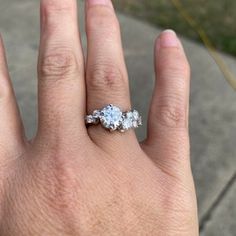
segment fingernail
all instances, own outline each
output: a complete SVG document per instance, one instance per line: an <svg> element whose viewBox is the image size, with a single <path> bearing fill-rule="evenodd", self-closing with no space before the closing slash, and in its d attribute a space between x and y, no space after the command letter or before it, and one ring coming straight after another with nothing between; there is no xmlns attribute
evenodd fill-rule
<svg viewBox="0 0 236 236"><path fill-rule="evenodd" d="M157 46L159 50L162 47L178 47L180 46L180 42L176 34L173 30L166 30L162 32L159 38L157 44L158 44Z"/></svg>
<svg viewBox="0 0 236 236"><path fill-rule="evenodd" d="M89 5L87 6L102 5L112 6L112 4L111 0L86 0L86 3Z"/></svg>

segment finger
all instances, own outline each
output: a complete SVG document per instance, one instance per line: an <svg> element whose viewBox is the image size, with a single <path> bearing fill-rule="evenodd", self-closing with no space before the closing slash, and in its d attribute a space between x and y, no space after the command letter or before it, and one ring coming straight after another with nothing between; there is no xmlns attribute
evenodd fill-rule
<svg viewBox="0 0 236 236"><path fill-rule="evenodd" d="M110 0L87 0L87 21L88 49L87 74L87 88L88 96L87 107L89 111L91 111L96 108L112 103L116 105L120 105L123 109L130 109L130 103L128 79L123 53L120 33L119 24Z"/></svg>
<svg viewBox="0 0 236 236"><path fill-rule="evenodd" d="M114 9L110 0L86 0L86 26L88 41L88 54L86 74L87 92L87 109L89 113L95 109L99 109L111 103L121 108L125 111L131 109L130 101L129 86L127 72L124 60L119 23L115 13ZM89 133L99 131L97 132L98 140L102 130L102 134L109 134L100 127L92 128ZM116 132L112 135L118 134Z"/></svg>
<svg viewBox="0 0 236 236"><path fill-rule="evenodd" d="M38 71L39 75L39 133L55 136L62 136L74 134L79 129L83 135L86 131L84 123L85 103L84 65L77 20L77 9L76 0L41 0L41 36Z"/></svg>
<svg viewBox="0 0 236 236"><path fill-rule="evenodd" d="M189 92L190 76L190 72L189 65L179 39L173 31L167 30L162 33L157 41L156 48L156 64L155 62L157 79L150 111L148 135L145 145L151 156L164 168L175 168L181 163L189 164L189 146L188 123Z"/></svg>
<svg viewBox="0 0 236 236"><path fill-rule="evenodd" d="M26 142L24 134L23 126L21 120L20 115L16 101L13 89L11 83L8 72L6 60L3 43L1 36L0 38L0 112L1 116L0 127L0 157L7 157L10 155L16 154L21 152L25 142Z"/></svg>

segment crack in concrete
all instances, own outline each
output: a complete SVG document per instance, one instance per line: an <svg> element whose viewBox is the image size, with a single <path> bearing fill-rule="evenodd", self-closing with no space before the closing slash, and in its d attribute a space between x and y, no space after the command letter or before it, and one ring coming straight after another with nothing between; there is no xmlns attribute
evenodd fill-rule
<svg viewBox="0 0 236 236"><path fill-rule="evenodd" d="M200 233L204 232L205 227L207 223L207 222L211 221L213 214L218 206L219 206L222 201L226 195L230 190L236 181L236 172L235 172L225 186L216 199L212 204L211 206L206 213L202 218L200 222L200 229L199 227Z"/></svg>

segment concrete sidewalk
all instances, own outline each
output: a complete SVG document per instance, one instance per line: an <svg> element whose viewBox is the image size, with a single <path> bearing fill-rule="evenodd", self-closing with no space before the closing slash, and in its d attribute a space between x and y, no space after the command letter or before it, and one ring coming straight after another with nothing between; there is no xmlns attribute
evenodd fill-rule
<svg viewBox="0 0 236 236"><path fill-rule="evenodd" d="M190 113L192 156L192 165L197 188L199 207L199 214L202 236L236 236L236 183L235 179L236 163L236 94L225 81L222 74L204 47L183 38L183 42L192 67L191 109ZM0 20L0 30L3 36L7 50L10 71L29 138L34 135L36 127L36 65L39 31L38 1L26 0L19 1L15 0L9 1L0 0L1 9ZM130 79L134 107L140 110L146 123L149 103L152 92L154 78L153 65L153 47L155 38L160 33L160 29L154 28L146 24L119 14L121 24L126 58ZM223 54L221 56L236 76L235 59ZM140 139L145 138L145 126L138 133ZM83 27L83 18L81 13L81 24ZM83 40L85 43L85 37L83 33Z"/></svg>

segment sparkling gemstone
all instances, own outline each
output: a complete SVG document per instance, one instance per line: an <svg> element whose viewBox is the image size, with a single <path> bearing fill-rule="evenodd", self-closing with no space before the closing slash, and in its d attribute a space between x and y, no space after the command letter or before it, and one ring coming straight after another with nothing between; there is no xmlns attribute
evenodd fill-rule
<svg viewBox="0 0 236 236"><path fill-rule="evenodd" d="M99 110L95 110L93 113L93 117L95 118L99 118L100 116L100 111Z"/></svg>
<svg viewBox="0 0 236 236"><path fill-rule="evenodd" d="M134 110L133 113L133 118L134 120L138 120L140 116L139 115L138 111Z"/></svg>
<svg viewBox="0 0 236 236"><path fill-rule="evenodd" d="M126 118L132 120L133 118L133 113L131 111L126 113Z"/></svg>
<svg viewBox="0 0 236 236"><path fill-rule="evenodd" d="M93 116L91 115L90 115L86 117L86 123L89 124L93 124L94 122L95 121Z"/></svg>
<svg viewBox="0 0 236 236"><path fill-rule="evenodd" d="M108 129L112 130L116 130L120 125L122 120L122 114L121 110L117 107L113 105L109 105L107 106L101 110L100 115L100 120L103 126Z"/></svg>
<svg viewBox="0 0 236 236"><path fill-rule="evenodd" d="M124 118L122 122L122 129L125 130L131 129L133 126L133 117L131 112L128 112Z"/></svg>
<svg viewBox="0 0 236 236"><path fill-rule="evenodd" d="M128 112L124 115L121 127L122 130L124 131L134 128L138 128L141 124L141 118L139 114L136 110Z"/></svg>
<svg viewBox="0 0 236 236"><path fill-rule="evenodd" d="M93 112L94 123L97 124L99 123L100 113L100 111L96 110Z"/></svg>
<svg viewBox="0 0 236 236"><path fill-rule="evenodd" d="M138 120L138 126L141 126L142 124L142 117L140 116Z"/></svg>
<svg viewBox="0 0 236 236"><path fill-rule="evenodd" d="M135 120L131 123L133 123L133 127L135 128L139 128L137 127L139 126L137 121Z"/></svg>

